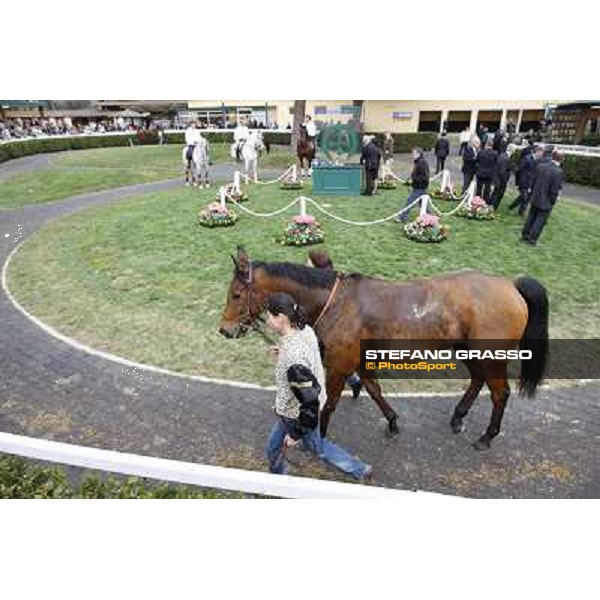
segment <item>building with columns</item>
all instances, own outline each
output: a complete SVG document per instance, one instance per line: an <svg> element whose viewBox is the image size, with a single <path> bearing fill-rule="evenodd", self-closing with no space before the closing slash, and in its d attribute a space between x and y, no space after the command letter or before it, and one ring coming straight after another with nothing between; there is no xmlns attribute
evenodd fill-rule
<svg viewBox="0 0 600 600"><path fill-rule="evenodd" d="M480 124L492 131L501 128L506 128L509 123L513 124L517 131L527 131L539 128L541 120L545 117L548 110L556 105L558 101L546 100L369 100L364 102L362 118L365 130L377 132L383 131L400 132L440 132L444 129L449 132L461 132L467 125L473 133Z"/></svg>
<svg viewBox="0 0 600 600"><path fill-rule="evenodd" d="M367 100L363 101L347 100L306 100L306 111L318 125L347 122L353 120L359 122L363 130L374 132L440 132L444 129L449 132L460 132L468 125L473 132L480 123L492 131L512 123L517 131L527 131L539 128L540 122L546 115L548 110L556 105L559 101L547 100ZM243 116L269 127L275 123L282 129L292 124L294 102L290 100L196 100L188 102L187 116L213 126L220 120L232 126Z"/></svg>

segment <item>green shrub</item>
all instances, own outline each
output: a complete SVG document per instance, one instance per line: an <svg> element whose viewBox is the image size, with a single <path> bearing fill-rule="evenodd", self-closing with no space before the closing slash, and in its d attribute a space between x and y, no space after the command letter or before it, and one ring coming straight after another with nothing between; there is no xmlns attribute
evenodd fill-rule
<svg viewBox="0 0 600 600"><path fill-rule="evenodd" d="M564 154L562 167L566 182L600 188L600 156L585 156ZM520 158L521 151L516 151L511 156L510 161L513 172L515 172Z"/></svg>
<svg viewBox="0 0 600 600"><path fill-rule="evenodd" d="M85 476L79 486L74 489L69 482L64 470L59 467L50 467L19 457L8 455L0 455L0 499L23 499L27 498L48 499L82 498L87 499L193 499L236 498L249 497L242 494L202 488L149 481L135 477L121 478L100 476L96 474L89 474Z"/></svg>
<svg viewBox="0 0 600 600"><path fill-rule="evenodd" d="M593 134L587 136L582 139L581 144L581 145L590 146L600 146L600 134Z"/></svg>
<svg viewBox="0 0 600 600"><path fill-rule="evenodd" d="M418 147L428 151L434 147L438 136L436 133L422 132L424 133L393 133L392 136L394 140L394 153L409 153L414 147ZM375 135L381 149L383 147L384 135L383 133L371 133L368 135Z"/></svg>
<svg viewBox="0 0 600 600"><path fill-rule="evenodd" d="M600 188L600 157L569 155L564 155L563 166L566 181L570 183L576 183Z"/></svg>
<svg viewBox="0 0 600 600"><path fill-rule="evenodd" d="M158 132L154 130L144 130L139 132L125 135L67 136L56 138L44 138L12 142L0 144L0 163L13 159L40 153L47 153L70 150L137 145L153 145L158 144ZM233 143L233 130L227 130L222 132L205 132L204 136L212 143ZM271 144L278 144L289 145L291 141L291 134L287 132L272 132L264 132L264 139ZM165 133L165 142L169 144L184 144L184 132Z"/></svg>
<svg viewBox="0 0 600 600"><path fill-rule="evenodd" d="M42 468L21 458L12 456L0 456L0 498L7 499L34 498L72 498L72 492L64 471L58 468Z"/></svg>

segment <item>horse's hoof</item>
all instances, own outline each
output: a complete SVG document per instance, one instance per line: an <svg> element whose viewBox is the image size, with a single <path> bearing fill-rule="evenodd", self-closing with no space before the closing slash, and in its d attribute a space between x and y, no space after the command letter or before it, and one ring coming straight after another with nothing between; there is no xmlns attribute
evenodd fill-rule
<svg viewBox="0 0 600 600"><path fill-rule="evenodd" d="M395 436L399 434L400 432L399 428L397 424L397 419L395 418L388 422L388 429L387 431L389 436Z"/></svg>
<svg viewBox="0 0 600 600"><path fill-rule="evenodd" d="M462 433L465 429L465 426L462 420L457 418L453 417L450 424L453 432L456 434Z"/></svg>
<svg viewBox="0 0 600 600"><path fill-rule="evenodd" d="M491 443L489 439L484 436L481 437L481 438L474 443L473 444L474 449L478 451L482 451L489 450L491 447Z"/></svg>

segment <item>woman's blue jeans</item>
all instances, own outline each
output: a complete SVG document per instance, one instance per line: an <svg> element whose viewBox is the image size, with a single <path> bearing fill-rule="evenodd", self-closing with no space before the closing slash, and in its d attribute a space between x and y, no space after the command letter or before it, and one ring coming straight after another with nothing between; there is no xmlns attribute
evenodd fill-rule
<svg viewBox="0 0 600 600"><path fill-rule="evenodd" d="M363 477L367 468L366 464L326 438L321 438L318 427L302 437L302 443L307 450L318 456L322 460L359 480ZM267 444L266 452L269 463L270 472L278 474L285 474L286 470L284 461L283 442L286 435L291 429L292 420L284 417L278 416L270 434Z"/></svg>

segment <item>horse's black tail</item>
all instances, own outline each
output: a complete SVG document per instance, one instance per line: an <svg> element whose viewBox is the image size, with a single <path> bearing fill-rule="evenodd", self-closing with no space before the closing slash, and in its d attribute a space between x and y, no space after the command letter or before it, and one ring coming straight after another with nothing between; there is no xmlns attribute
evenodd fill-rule
<svg viewBox="0 0 600 600"><path fill-rule="evenodd" d="M521 360L521 372L518 386L520 391L531 397L542 380L545 372L548 355L548 327L549 303L546 290L542 284L535 279L528 277L520 277L514 283L516 288L524 299L527 305L529 314L525 330L519 344L520 350L529 350L533 353L531 360Z"/></svg>

